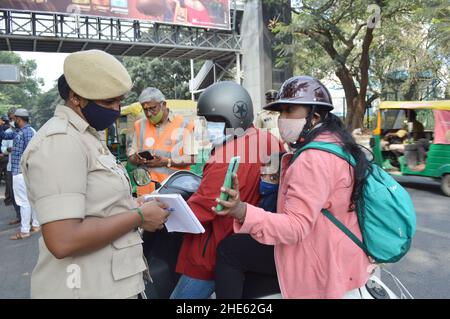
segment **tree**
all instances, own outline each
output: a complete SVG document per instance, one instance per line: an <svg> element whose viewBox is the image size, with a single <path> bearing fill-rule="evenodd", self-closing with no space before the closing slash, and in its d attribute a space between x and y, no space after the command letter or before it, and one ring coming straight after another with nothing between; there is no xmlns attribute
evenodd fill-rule
<svg viewBox="0 0 450 319"><path fill-rule="evenodd" d="M272 31L279 36L285 36L290 33L293 37L293 44L282 44L279 49L282 57L292 53L294 64L320 78L334 74L340 82L345 92L348 112L346 119L346 127L351 130L362 126L367 103L367 98L370 81L371 64L375 63L372 46L385 31L385 25L393 26L400 19L411 19L414 13L424 6L421 0L412 1L404 0L397 1L381 0L374 1L376 5L369 6L374 2L363 0L356 1L352 0L305 0L301 1L293 1L293 22L288 25L274 21L271 26ZM379 21L381 27L376 27ZM376 97L372 93L372 98Z"/></svg>
<svg viewBox="0 0 450 319"><path fill-rule="evenodd" d="M384 99L396 99L413 100L432 99L443 95L439 90L438 84L447 84L448 78L444 71L445 67L445 60L441 52L441 46L436 44L436 36L430 23L431 19L425 15L423 9L418 9L412 15L402 16L384 22L381 35L374 40L374 46L377 50L372 50L371 55L372 62L369 72L372 80L369 84L370 89Z"/></svg>
<svg viewBox="0 0 450 319"><path fill-rule="evenodd" d="M442 76L446 78L445 97L446 99L450 99L450 81L448 80L450 77L450 7L447 1L433 0L431 6L427 7L428 10L424 9L424 13L432 22L430 30L432 35L434 47L440 56L443 62L443 72Z"/></svg>
<svg viewBox="0 0 450 319"><path fill-rule="evenodd" d="M431 20L431 24L430 29L433 34L434 42L435 46L441 49L442 53L447 55L447 59L450 52L450 6L447 1L430 0L428 6L421 9L421 13L426 17Z"/></svg>
<svg viewBox="0 0 450 319"><path fill-rule="evenodd" d="M59 94L57 87L56 86L48 91L39 95L36 102L31 111L33 117L32 119L34 128L38 129L50 119L54 114L55 109L58 104L63 104L63 101Z"/></svg>
<svg viewBox="0 0 450 319"><path fill-rule="evenodd" d="M181 99L189 99L190 97L188 84L191 76L190 69L190 60L157 59L129 57L124 57L123 62L133 80L134 84L132 90L125 100L124 105L138 101L139 94L147 87L156 87L164 94L167 99Z"/></svg>
<svg viewBox="0 0 450 319"><path fill-rule="evenodd" d="M40 93L40 87L44 84L43 79L36 77L37 63L33 60L29 60L23 61L19 55L13 52L0 51L0 64L12 64L19 65L22 71L22 82L18 84L0 84L0 103L4 105L13 105L17 107L22 107L27 109L31 109Z"/></svg>
<svg viewBox="0 0 450 319"><path fill-rule="evenodd" d="M133 81L133 88L123 101L122 106L136 102L142 90L149 86L153 86L161 90L168 100L175 98L175 88L177 99L185 99L190 98L188 86L188 82L190 78L190 64L189 60L183 61L164 59L151 59L130 57L126 57L121 59L130 74ZM53 116L56 105L62 102L56 86L47 92L40 94L32 110L34 127L39 128L49 119ZM170 76L177 74L176 78Z"/></svg>

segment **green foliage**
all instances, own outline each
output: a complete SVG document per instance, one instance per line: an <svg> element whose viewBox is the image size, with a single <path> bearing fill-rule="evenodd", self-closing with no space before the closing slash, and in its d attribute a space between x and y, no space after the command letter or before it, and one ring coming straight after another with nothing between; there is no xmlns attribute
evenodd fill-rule
<svg viewBox="0 0 450 319"><path fill-rule="evenodd" d="M189 87L190 73L190 60L155 59L136 57L124 57L122 61L129 72L134 84L132 90L125 100L124 105L138 101L139 94L147 87L155 87L161 90L167 99L175 99L175 92L177 99L190 99Z"/></svg>
<svg viewBox="0 0 450 319"><path fill-rule="evenodd" d="M327 70L331 68L331 72L343 64L350 62L359 62L353 60L361 51L361 47L360 43L364 34L365 24L369 16L366 10L371 1L354 1L350 0L330 1L316 1L299 1L293 10L295 12L291 25L285 25L281 23L278 24L271 30L279 36L284 36L287 34L294 34L294 40L293 45L287 44L281 45L278 49L290 51L294 54L294 62L299 71L309 71L314 64L314 70L324 65ZM327 37L333 41L330 43L336 50L337 55L331 56L324 48Z"/></svg>
<svg viewBox="0 0 450 319"><path fill-rule="evenodd" d="M59 93L56 86L46 92L39 95L37 101L31 110L33 115L32 120L33 126L38 129L47 121L52 117L53 117L55 109L58 104L64 104L63 100L60 98Z"/></svg>
<svg viewBox="0 0 450 319"><path fill-rule="evenodd" d="M370 71L374 85L371 89L379 92L383 99L397 99L412 100L435 99L444 94L437 89L437 84L448 82L448 76L445 71L448 67L450 60L442 54L443 47L438 38L431 20L432 12L437 12L436 3L429 3L428 7L415 9L411 14L398 16L393 19L382 21L382 26L379 37L374 40L374 45L376 49L372 51L372 63ZM402 74L403 78L394 79L390 77L395 73ZM423 74L429 74L425 78Z"/></svg>
<svg viewBox="0 0 450 319"><path fill-rule="evenodd" d="M175 98L175 85L177 92L177 99L190 99L188 84L190 77L190 61L165 59L153 59L130 57L126 57L121 59L129 72L134 84L131 92L127 95L122 104L125 105L133 103L137 101L140 94L145 87L153 86L159 88L165 95L167 99L171 99ZM52 117L56 106L63 102L60 97L56 86L47 92L41 94L36 98L32 108L33 119L32 117L33 124L36 128L40 128L46 121ZM197 70L202 65L198 62L195 66ZM170 76L177 73L176 78ZM2 95L0 95L0 101L2 101Z"/></svg>
<svg viewBox="0 0 450 319"><path fill-rule="evenodd" d="M18 106L5 104L0 104L0 114L5 115L6 115L11 108L15 108Z"/></svg>
<svg viewBox="0 0 450 319"><path fill-rule="evenodd" d="M348 127L353 127L362 121L364 114L363 110L356 111L363 103L356 103L357 99L366 99L370 96L382 96L385 90L390 90L387 75L394 71L407 71L408 79L394 88L405 98L425 98L431 94L424 94L431 84L444 83L448 88L449 56L449 17L450 7L447 0L387 0L383 1L361 0L298 0L292 2L293 19L291 24L284 24L276 21L275 16L269 26L279 40L291 34L293 43L283 43L277 46L279 54L276 61L278 65L288 63L294 65L295 73L312 75L320 79L339 79L346 93L349 115L356 117ZM376 19L380 17L378 26L371 32L367 25ZM377 16L375 10L369 10L370 4L377 4L381 10L381 16ZM426 81L420 76L428 72L433 76ZM272 4L273 0L264 0L267 4ZM435 91L430 93L438 95L444 93Z"/></svg>
<svg viewBox="0 0 450 319"><path fill-rule="evenodd" d="M0 64L11 64L20 65L22 72L22 82L19 84L0 84L0 105L6 105L31 109L34 104L41 91L40 87L44 84L42 78L36 78L36 72L37 66L34 60L23 61L19 55L12 52L0 51Z"/></svg>
<svg viewBox="0 0 450 319"><path fill-rule="evenodd" d="M436 48L440 48L441 52L449 58L450 52L450 5L448 1L430 0L427 6L419 10L420 14L424 16L427 20L431 20L430 31L432 35L433 44Z"/></svg>

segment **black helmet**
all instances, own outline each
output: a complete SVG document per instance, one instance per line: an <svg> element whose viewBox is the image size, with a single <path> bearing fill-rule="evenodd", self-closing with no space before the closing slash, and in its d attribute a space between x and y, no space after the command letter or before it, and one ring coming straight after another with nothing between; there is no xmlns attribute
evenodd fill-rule
<svg viewBox="0 0 450 319"><path fill-rule="evenodd" d="M309 76L295 76L285 81L282 86L279 93L278 98L275 102L271 103L264 107L265 110L278 111L280 110L281 105L286 104L309 105L315 105L317 110L321 109L327 111L333 110L333 105L330 93L324 85L318 80Z"/></svg>
<svg viewBox="0 0 450 319"><path fill-rule="evenodd" d="M228 81L216 83L208 87L200 96L198 101L197 114L199 116L204 116L207 121L216 122L226 122L226 128L241 128L245 131L252 124L254 119L253 106L251 98L247 91L240 85L234 82Z"/></svg>

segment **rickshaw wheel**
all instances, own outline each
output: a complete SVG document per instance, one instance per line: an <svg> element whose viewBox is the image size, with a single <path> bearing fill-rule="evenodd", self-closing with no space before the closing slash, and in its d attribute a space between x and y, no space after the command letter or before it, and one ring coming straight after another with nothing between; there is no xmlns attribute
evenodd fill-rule
<svg viewBox="0 0 450 319"><path fill-rule="evenodd" d="M450 196L450 174L446 174L442 177L441 184L441 188L444 194L448 196Z"/></svg>

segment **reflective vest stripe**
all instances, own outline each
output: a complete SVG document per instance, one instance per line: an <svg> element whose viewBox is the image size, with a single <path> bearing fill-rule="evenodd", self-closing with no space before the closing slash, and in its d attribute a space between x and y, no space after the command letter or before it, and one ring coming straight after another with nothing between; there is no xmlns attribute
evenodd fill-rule
<svg viewBox="0 0 450 319"><path fill-rule="evenodd" d="M146 118L136 122L135 125L135 133L139 143L137 146L139 152L147 150L152 150L155 155L170 158L177 154L183 155L183 137L191 132L188 131L193 129L194 123L180 116L175 116L172 122L167 125L162 133L158 136L155 126L151 125ZM150 168L151 179L161 182L171 174L179 170L184 170L189 169L189 166L181 168L168 168L166 167ZM149 185L137 188L138 195L147 194L154 190L154 183L149 184ZM148 138L154 138L154 143L151 147L146 144Z"/></svg>
<svg viewBox="0 0 450 319"><path fill-rule="evenodd" d="M140 142L138 146L139 152L142 152L144 149L144 139L146 130L147 120L148 119L141 119L140 132Z"/></svg>

